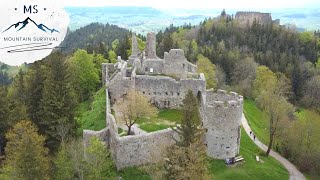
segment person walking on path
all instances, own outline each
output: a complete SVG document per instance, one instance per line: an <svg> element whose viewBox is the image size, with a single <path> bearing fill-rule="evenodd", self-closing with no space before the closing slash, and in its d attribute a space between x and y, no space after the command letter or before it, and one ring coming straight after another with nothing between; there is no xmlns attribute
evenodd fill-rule
<svg viewBox="0 0 320 180"><path fill-rule="evenodd" d="M250 131L250 137L252 135L252 131Z"/></svg>
<svg viewBox="0 0 320 180"><path fill-rule="evenodd" d="M254 138L254 142L256 137L255 134L254 136L253 134Z"/></svg>

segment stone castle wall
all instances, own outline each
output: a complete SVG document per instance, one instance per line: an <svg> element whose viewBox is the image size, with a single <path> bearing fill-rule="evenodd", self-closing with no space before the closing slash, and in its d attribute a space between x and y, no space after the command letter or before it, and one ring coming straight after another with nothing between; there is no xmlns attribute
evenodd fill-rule
<svg viewBox="0 0 320 180"><path fill-rule="evenodd" d="M157 107L162 108L169 108L178 107L182 104L182 100L183 100L188 90L192 90L195 95L200 91L205 92L205 80L203 75L203 79L199 78L200 79L183 79L178 81L170 77L162 76L141 76L137 75L135 79L135 89L144 95L151 99L151 100Z"/></svg>
<svg viewBox="0 0 320 180"><path fill-rule="evenodd" d="M163 160L163 153L165 152L166 148L175 143L173 138L177 138L176 132L171 129L167 129L151 133L138 135L130 136L119 137L118 132L118 127L116 121L114 117L111 113L107 113L108 135L109 144L112 155L118 170L125 167L141 165L151 163L155 163ZM111 108L108 105L106 109Z"/></svg>
<svg viewBox="0 0 320 180"><path fill-rule="evenodd" d="M126 94L127 94L130 89L134 89L150 98L155 105L160 108L166 108L179 107L188 90L192 90L195 95L198 91L205 92L206 88L205 79L203 74L200 75L198 79L186 79L176 80L171 77L159 75L136 75L136 70L135 68L129 78L126 73L118 72L109 83L107 83L112 103L116 101L115 100L120 98Z"/></svg>
<svg viewBox="0 0 320 180"><path fill-rule="evenodd" d="M143 62L145 63L143 63L141 71L146 74L162 74L164 69L164 61L161 59L149 59L145 61Z"/></svg>
<svg viewBox="0 0 320 180"><path fill-rule="evenodd" d="M85 147L90 146L89 141L91 137L97 137L108 146L111 152L114 161L118 170L126 167L133 166L142 165L150 163L155 163L163 160L163 156L166 150L166 148L174 144L175 142L173 138L178 139L176 132L171 129L167 129L151 133L131 136L120 137L118 134L118 127L116 121L114 117L111 113L109 95L106 89L106 95L107 103L106 114L107 112L106 120L107 128L99 131L84 130L83 135L83 142Z"/></svg>

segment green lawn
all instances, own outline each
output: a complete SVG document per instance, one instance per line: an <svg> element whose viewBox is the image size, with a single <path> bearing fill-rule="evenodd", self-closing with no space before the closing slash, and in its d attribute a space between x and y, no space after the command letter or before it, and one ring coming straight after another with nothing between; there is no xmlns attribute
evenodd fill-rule
<svg viewBox="0 0 320 180"><path fill-rule="evenodd" d="M174 126L180 122L182 118L182 112L181 110L173 109L161 109L163 110L159 110L157 116L149 118L141 118L137 120L137 123L141 129L147 132L152 132L161 130L169 128Z"/></svg>
<svg viewBox="0 0 320 180"><path fill-rule="evenodd" d="M268 144L269 142L269 120L267 119L267 115L258 108L253 100L249 99L245 99L244 102L244 113L251 128L253 132L259 139L259 140L265 144Z"/></svg>
<svg viewBox="0 0 320 180"><path fill-rule="evenodd" d="M99 131L97 130L101 130L106 127L106 99L105 90L106 89L102 88L94 95L92 102L87 101L80 104L77 109L76 114L76 120L80 127L78 128L77 132L79 135L82 134L83 129L94 130Z"/></svg>
<svg viewBox="0 0 320 180"><path fill-rule="evenodd" d="M162 109L164 110L160 110L158 114L158 118L160 119L164 119L169 121L172 122L176 123L180 123L181 119L182 119L182 115L183 115L181 110L175 109Z"/></svg>
<svg viewBox="0 0 320 180"><path fill-rule="evenodd" d="M171 127L170 125L162 124L149 124L145 123L140 125L139 124L139 128L140 128L145 131L148 132L153 132L169 128L170 127Z"/></svg>
<svg viewBox="0 0 320 180"><path fill-rule="evenodd" d="M122 170L118 172L118 176L122 177L123 180L151 180L151 178L149 174L142 170L138 167L127 167L129 168L122 169Z"/></svg>
<svg viewBox="0 0 320 180"><path fill-rule="evenodd" d="M289 175L286 169L277 161L271 157L260 157L260 162L255 161L255 156L261 151L253 142L248 136L242 127L241 135L241 139L240 154L245 160L241 163L240 163L234 167L230 167L226 166L223 160L217 160L209 159L209 167L208 165L209 172L213 174L212 177L217 180L231 179L240 180L258 180L256 179L263 180L284 180L289 179Z"/></svg>

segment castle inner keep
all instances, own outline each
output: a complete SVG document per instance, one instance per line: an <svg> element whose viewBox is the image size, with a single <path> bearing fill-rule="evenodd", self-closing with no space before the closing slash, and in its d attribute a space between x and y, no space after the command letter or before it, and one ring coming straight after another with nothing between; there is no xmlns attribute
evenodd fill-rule
<svg viewBox="0 0 320 180"><path fill-rule="evenodd" d="M177 139L177 135L175 131L170 128L154 132L120 137L118 133L118 127L115 118L111 113L111 106L119 99L125 96L131 89L135 90L149 98L154 105L159 108L180 108L183 100L188 90L191 90L197 97L200 103L199 109L203 126L206 130L204 143L207 147L207 155L212 158L221 159L235 157L239 152L240 147L241 127L240 128L243 109L243 97L234 92L227 93L225 90L219 90L215 91L206 89L206 80L203 73L197 73L197 67L185 58L183 50L179 49L172 49L164 54L164 59L158 58L156 54L156 41L155 33L148 33L147 36L146 48L143 53L139 51L137 40L134 33L132 37L132 54L128 60L122 60L120 56L115 64L107 63L102 65L103 71L103 80L106 87L106 97L107 101L106 116L106 121L107 127L100 131L84 130L83 134L84 140L84 145L87 146L90 137L97 136L109 147L115 163L118 169L126 167L159 162L163 156L162 155L167 147L175 143L174 138Z"/></svg>

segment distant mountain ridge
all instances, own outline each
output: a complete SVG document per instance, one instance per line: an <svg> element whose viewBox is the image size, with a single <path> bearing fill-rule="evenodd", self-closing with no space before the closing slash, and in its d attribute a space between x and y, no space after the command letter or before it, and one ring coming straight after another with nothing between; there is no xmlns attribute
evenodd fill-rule
<svg viewBox="0 0 320 180"><path fill-rule="evenodd" d="M61 33L59 31L53 28L53 29L48 28L46 25L42 24L38 24L33 20L29 17L28 17L23 21L21 21L11 25L11 26L2 32L3 33L7 31L13 27L16 29L22 24L22 26L16 31L19 31L25 28L30 22L37 26L37 28L45 32L49 31L50 32L52 33L55 32Z"/></svg>

